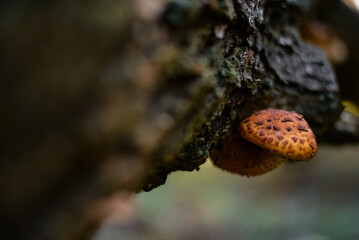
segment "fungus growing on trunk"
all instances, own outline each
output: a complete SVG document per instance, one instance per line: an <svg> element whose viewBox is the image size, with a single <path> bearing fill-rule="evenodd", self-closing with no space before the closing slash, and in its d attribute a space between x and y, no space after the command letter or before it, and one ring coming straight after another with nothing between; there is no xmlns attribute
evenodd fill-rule
<svg viewBox="0 0 359 240"><path fill-rule="evenodd" d="M210 154L213 162L216 166L226 171L246 176L256 176L261 175L270 171L276 168L281 164L287 160L287 158L278 155L269 151L263 149L254 144L247 141L235 134L229 136L223 140L223 147L222 151L212 150Z"/></svg>
<svg viewBox="0 0 359 240"><path fill-rule="evenodd" d="M211 151L211 159L215 165L225 170L242 175L251 176L255 176L263 174L274 169L289 158L296 161L307 161L314 157L317 151L317 143L314 135L308 124L303 117L295 112L282 110L270 109L266 109L255 113L242 121L239 125L237 131L238 135L231 135L224 140L222 152L215 149Z"/></svg>

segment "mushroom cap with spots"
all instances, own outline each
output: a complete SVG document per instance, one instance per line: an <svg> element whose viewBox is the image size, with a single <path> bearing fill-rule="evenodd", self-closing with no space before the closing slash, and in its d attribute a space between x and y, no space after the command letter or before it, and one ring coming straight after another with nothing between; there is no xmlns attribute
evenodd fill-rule
<svg viewBox="0 0 359 240"><path fill-rule="evenodd" d="M317 151L317 144L315 136L308 124L304 119L303 116L293 111L280 110L274 109L266 109L255 113L242 121L239 125L238 130L238 134L245 139L261 147L279 155L294 160L309 160L314 157Z"/></svg>
<svg viewBox="0 0 359 240"><path fill-rule="evenodd" d="M242 175L251 176L257 176L268 172L276 168L289 158L296 160L310 160L316 153L317 149L317 145L315 137L309 126L302 116L296 113L283 110L267 109L258 112L243 120L238 127L238 135L234 134L227 136L223 141L222 147L218 146L210 151L210 156L214 165L226 171Z"/></svg>
<svg viewBox="0 0 359 240"><path fill-rule="evenodd" d="M250 177L251 176L256 176L264 174L276 168L288 159L264 149L259 147L256 145L245 140L239 136L235 134L226 137L223 141L223 148L220 150L214 149L210 151L210 156L212 161L214 165L226 171L233 173Z"/></svg>

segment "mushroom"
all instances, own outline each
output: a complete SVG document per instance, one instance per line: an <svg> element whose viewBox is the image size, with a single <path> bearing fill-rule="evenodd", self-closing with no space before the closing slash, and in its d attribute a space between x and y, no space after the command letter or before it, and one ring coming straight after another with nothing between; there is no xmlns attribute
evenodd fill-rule
<svg viewBox="0 0 359 240"><path fill-rule="evenodd" d="M223 140L223 148L221 152L215 149L210 152L211 159L214 165L226 171L241 175L248 176L256 176L261 175L270 171L276 168L285 161L288 160L284 157L283 157L261 148L256 145L245 140L236 134L232 134Z"/></svg>
<svg viewBox="0 0 359 240"><path fill-rule="evenodd" d="M215 149L211 151L211 159L215 165L225 170L242 175L253 176L260 175L272 170L278 166L289 158L296 161L307 161L314 157L317 151L317 143L314 135L308 124L303 117L295 112L275 109L266 109L255 113L242 121L238 126L237 135L231 135L224 140L224 145L221 152Z"/></svg>

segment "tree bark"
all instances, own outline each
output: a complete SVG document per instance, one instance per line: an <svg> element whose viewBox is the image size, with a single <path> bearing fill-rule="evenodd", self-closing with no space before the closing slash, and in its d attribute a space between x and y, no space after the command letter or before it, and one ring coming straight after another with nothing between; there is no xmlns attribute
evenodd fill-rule
<svg viewBox="0 0 359 240"><path fill-rule="evenodd" d="M1 151L0 184L4 195L1 199L1 225L7 227L2 235L10 239L69 239L82 236L90 231L81 232L78 222L81 216L99 200L117 190L149 191L165 183L168 174L178 170L191 171L199 169L218 140L232 132L238 122L255 111L270 107L297 111L305 116L319 139L332 127L342 109L335 76L324 55L320 50L303 42L299 37L298 26L303 13L295 1L259 0L208 0L204 1L176 0L130 1L90 1L85 3L69 1L1 3L1 52L3 86L0 90L2 112L0 141L2 146Z"/></svg>
<svg viewBox="0 0 359 240"><path fill-rule="evenodd" d="M347 6L343 1L337 0L321 1L323 0L313 1L313 5L308 15L310 18L318 20L324 23L344 41L348 50L348 59L343 63L335 66L335 70L341 90L341 97L344 99L349 99L359 105L359 98L357 93L359 88L359 81L356 79L359 74L359 70L357 66L359 61L359 48L358 44L359 38L359 12ZM325 11L322 11L322 6L325 6Z"/></svg>

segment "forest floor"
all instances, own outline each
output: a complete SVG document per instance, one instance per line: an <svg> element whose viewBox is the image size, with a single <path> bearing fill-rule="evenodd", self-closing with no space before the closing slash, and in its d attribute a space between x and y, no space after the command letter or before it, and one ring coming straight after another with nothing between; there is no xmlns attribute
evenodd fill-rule
<svg viewBox="0 0 359 240"><path fill-rule="evenodd" d="M255 178L246 178L224 172L214 167L209 161L197 172L177 172L170 175L165 185L151 191L120 198L121 205L113 215L94 236L94 240L137 239L155 240L168 239L202 239L279 240L306 240L359 239L359 145L346 145L340 146L320 145L317 156L309 162L295 163L286 163L271 173Z"/></svg>

